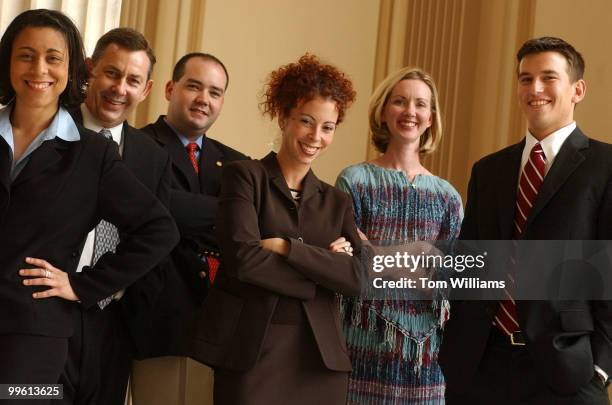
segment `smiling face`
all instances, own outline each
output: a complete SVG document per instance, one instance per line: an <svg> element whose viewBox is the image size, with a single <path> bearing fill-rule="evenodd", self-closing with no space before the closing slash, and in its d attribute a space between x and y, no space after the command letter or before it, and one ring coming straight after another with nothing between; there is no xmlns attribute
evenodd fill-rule
<svg viewBox="0 0 612 405"><path fill-rule="evenodd" d="M519 104L527 120L529 129L532 135L540 140L555 131L569 124L573 121L574 106L583 99L585 92L585 82L581 79L572 82L568 71L569 67L565 58L557 52L542 52L527 55L522 59L519 65L517 92Z"/></svg>
<svg viewBox="0 0 612 405"><path fill-rule="evenodd" d="M145 51L131 51L120 47L112 42L104 51L95 64L91 59L87 60L90 73L85 104L94 117L105 127L110 128L118 125L123 122L138 104L144 100L149 93L152 86L152 80L146 80L150 65L150 61Z"/></svg>
<svg viewBox="0 0 612 405"><path fill-rule="evenodd" d="M300 103L285 116L279 118L279 123L282 133L282 143L278 155L284 155L292 162L309 166L332 142L338 118L338 112L335 101L317 96L311 100Z"/></svg>
<svg viewBox="0 0 612 405"><path fill-rule="evenodd" d="M185 65L182 77L177 82L171 81L166 84L166 98L169 102L167 119L171 125L188 138L193 139L205 133L211 127L218 117L223 106L227 78L222 67L214 61L196 56L188 60Z"/></svg>
<svg viewBox="0 0 612 405"><path fill-rule="evenodd" d="M27 27L18 34L13 43L10 64L10 81L16 95L16 103L19 107L24 106L31 108L55 110L58 106L59 97L66 88L68 79L69 55L65 38L61 33L51 28Z"/></svg>
<svg viewBox="0 0 612 405"><path fill-rule="evenodd" d="M429 87L425 82L415 79L406 79L397 83L393 88L383 109L381 116L381 122L385 123L391 136L388 146L408 144L415 144L418 148L420 136L432 125L432 93Z"/></svg>

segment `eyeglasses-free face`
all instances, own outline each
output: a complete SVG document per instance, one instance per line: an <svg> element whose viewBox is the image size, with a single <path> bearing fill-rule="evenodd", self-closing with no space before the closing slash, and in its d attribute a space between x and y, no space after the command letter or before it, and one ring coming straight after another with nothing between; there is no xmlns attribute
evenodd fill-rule
<svg viewBox="0 0 612 405"><path fill-rule="evenodd" d="M59 97L66 88L68 81L69 55L65 38L62 33L47 27L27 27L17 35L13 44L10 63L10 80L15 93L17 104L31 108L55 111L58 106Z"/></svg>
<svg viewBox="0 0 612 405"><path fill-rule="evenodd" d="M311 100L301 103L290 111L289 116L279 118L279 123L282 133L282 144L279 152L284 154L296 163L310 165L331 144L336 128L336 124L338 117L338 112L334 101L317 96Z"/></svg>

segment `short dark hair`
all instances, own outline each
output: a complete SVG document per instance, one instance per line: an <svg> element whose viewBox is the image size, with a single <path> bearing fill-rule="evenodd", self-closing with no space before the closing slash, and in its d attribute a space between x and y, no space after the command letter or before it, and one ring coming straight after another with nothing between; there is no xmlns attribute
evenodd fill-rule
<svg viewBox="0 0 612 405"><path fill-rule="evenodd" d="M184 74L185 68L186 63L191 59L196 57L211 61L219 65L223 70L225 74L226 78L226 82L225 89L227 89L229 82L229 77L228 72L225 66L218 58L211 54L199 52L193 52L185 55L180 58L175 65L173 70L172 79L173 82L178 82Z"/></svg>
<svg viewBox="0 0 612 405"><path fill-rule="evenodd" d="M4 61L0 66L0 104L7 105L15 98L15 92L10 80L10 63L13 44L17 36L25 29L29 27L42 28L51 28L62 34L65 39L69 54L68 81L66 88L59 97L59 104L68 109L76 108L82 103L85 97L85 87L88 76L85 60L85 53L82 40L79 31L69 17L59 11L44 9L36 9L22 12L11 22L0 40L0 60Z"/></svg>
<svg viewBox="0 0 612 405"><path fill-rule="evenodd" d="M154 52L144 35L138 31L127 27L119 27L111 30L105 33L97 42L91 58L94 64L96 64L102 56L109 45L114 44L129 51L145 51L150 63L147 75L147 80L150 80L156 60Z"/></svg>
<svg viewBox="0 0 612 405"><path fill-rule="evenodd" d="M555 37L541 37L527 40L519 50L517 54L517 62L520 63L525 56L545 52L556 52L560 54L566 59L568 66L568 73L572 82L582 79L585 71L585 63L582 56L573 46L562 39Z"/></svg>

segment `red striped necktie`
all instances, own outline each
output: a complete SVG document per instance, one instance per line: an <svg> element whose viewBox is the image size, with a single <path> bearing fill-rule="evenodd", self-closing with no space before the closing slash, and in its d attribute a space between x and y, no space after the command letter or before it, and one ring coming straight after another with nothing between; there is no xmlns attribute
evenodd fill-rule
<svg viewBox="0 0 612 405"><path fill-rule="evenodd" d="M197 158L197 152L199 148L198 144L194 142L190 142L187 146L188 156L193 167L197 175L198 173L199 175L199 168Z"/></svg>
<svg viewBox="0 0 612 405"><path fill-rule="evenodd" d="M530 153L529 158L522 170L519 183L516 200L514 224L513 231L513 239L517 240L523 233L528 217L535 202L540 188L544 180L545 172L546 158L540 143L536 143ZM495 324L506 334L510 336L512 333L521 329L518 323L517 318L516 304L508 290L505 291L507 299L501 301L495 318ZM512 289L513 280L510 276L510 288Z"/></svg>
<svg viewBox="0 0 612 405"><path fill-rule="evenodd" d="M199 148L196 142L191 142L187 144L188 156L196 174L199 174L199 167L196 155ZM205 258L208 264L209 270L209 278L211 283L214 282L215 277L220 264L219 259L213 256L205 255Z"/></svg>

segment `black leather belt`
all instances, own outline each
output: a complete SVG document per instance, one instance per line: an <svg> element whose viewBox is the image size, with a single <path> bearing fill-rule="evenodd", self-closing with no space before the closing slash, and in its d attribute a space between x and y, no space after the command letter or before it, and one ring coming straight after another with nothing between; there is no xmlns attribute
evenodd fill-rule
<svg viewBox="0 0 612 405"><path fill-rule="evenodd" d="M495 343L507 345L518 348L526 346L526 341L524 333L521 331L514 331L509 335L505 332L501 330L496 326L492 325L490 336L490 340Z"/></svg>
<svg viewBox="0 0 612 405"><path fill-rule="evenodd" d="M509 335L510 341L512 346L524 346L526 345L526 341L524 335L521 331L514 331Z"/></svg>

